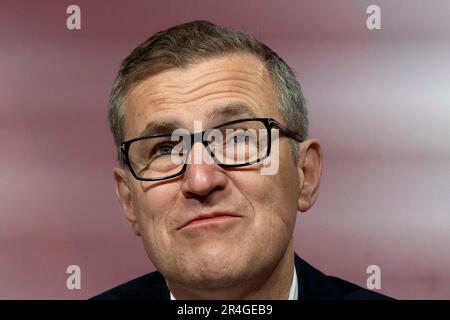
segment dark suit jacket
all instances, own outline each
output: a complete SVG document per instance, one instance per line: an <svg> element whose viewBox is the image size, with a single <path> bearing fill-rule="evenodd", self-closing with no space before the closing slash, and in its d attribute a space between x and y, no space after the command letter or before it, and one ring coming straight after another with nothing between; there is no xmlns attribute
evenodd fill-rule
<svg viewBox="0 0 450 320"><path fill-rule="evenodd" d="M390 298L375 292L360 287L344 280L324 274L310 265L296 254L295 256L295 264L298 281L298 297L300 300L307 299L348 300L369 300L390 299ZM125 283L92 298L94 300L170 300L170 294L164 278L158 270Z"/></svg>

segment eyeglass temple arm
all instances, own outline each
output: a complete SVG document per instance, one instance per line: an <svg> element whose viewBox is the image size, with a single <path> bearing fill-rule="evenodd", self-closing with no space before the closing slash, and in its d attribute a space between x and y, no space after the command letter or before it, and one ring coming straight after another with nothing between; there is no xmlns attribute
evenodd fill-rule
<svg viewBox="0 0 450 320"><path fill-rule="evenodd" d="M294 139L299 142L303 141L302 140L301 136L296 132L288 128L277 121L273 119L271 119L271 123L273 127L277 128L284 134Z"/></svg>

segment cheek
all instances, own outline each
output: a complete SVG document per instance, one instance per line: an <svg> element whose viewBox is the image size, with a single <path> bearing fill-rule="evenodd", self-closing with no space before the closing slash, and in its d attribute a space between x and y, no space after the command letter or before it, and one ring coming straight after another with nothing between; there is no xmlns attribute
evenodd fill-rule
<svg viewBox="0 0 450 320"><path fill-rule="evenodd" d="M141 189L138 191L137 208L136 207L139 222L139 226L144 242L148 242L148 245L154 246L156 244L160 244L165 243L166 245L169 240L168 232L170 227L168 216L175 202L174 200L179 189L174 190L174 186L168 184L166 185L162 185Z"/></svg>
<svg viewBox="0 0 450 320"><path fill-rule="evenodd" d="M236 187L242 195L252 205L256 228L263 229L262 232L270 232L273 234L284 234L289 236L294 228L297 211L297 205L299 194L299 181L298 172L292 159L285 157L285 159L280 159L280 166L278 172L273 175L261 175L259 171L249 172L245 172L236 175L234 179Z"/></svg>
<svg viewBox="0 0 450 320"><path fill-rule="evenodd" d="M295 224L296 211L297 207L297 199L291 189L286 188L285 182L280 175L270 176L259 175L250 176L237 185L242 195L250 204L253 210L256 229L262 234L290 234L292 229Z"/></svg>

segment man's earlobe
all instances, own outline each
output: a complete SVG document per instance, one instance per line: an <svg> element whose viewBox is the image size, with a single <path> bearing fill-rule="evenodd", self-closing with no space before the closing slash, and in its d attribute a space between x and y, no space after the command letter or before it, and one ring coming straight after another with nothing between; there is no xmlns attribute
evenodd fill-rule
<svg viewBox="0 0 450 320"><path fill-rule="evenodd" d="M323 157L320 145L317 139L308 139L300 144L300 158L298 162L298 166L300 182L300 194L298 200L298 211L304 212L310 209L314 204L318 195L320 183L320 179L322 175L323 165Z"/></svg>
<svg viewBox="0 0 450 320"><path fill-rule="evenodd" d="M124 169L119 167L115 167L113 175L114 173L115 188L116 196L122 209L123 213L133 230L136 235L140 236L139 226L137 214L134 211L128 177Z"/></svg>

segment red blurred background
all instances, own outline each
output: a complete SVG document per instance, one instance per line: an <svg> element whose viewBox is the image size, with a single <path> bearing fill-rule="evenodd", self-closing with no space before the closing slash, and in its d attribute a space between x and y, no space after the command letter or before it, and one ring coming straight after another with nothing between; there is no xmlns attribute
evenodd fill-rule
<svg viewBox="0 0 450 320"><path fill-rule="evenodd" d="M450 80L450 1L348 1L263 1L259 0L233 1L18 1L0 0L0 235L0 299L83 299L153 270L139 238L135 237L122 215L113 192L114 149L106 118L107 97L120 62L134 47L156 32L174 25L196 19L204 19L254 34L280 54L295 70L307 100L311 125L310 135L322 141L325 164L319 199L313 209L298 217L295 236L295 249L301 256L323 271L366 286L367 266L375 264L381 267L381 292L401 299L450 299ZM73 264L81 267L81 290L67 290L66 285L66 267ZM381 7L382 30L368 30L366 9L372 3ZM68 30L66 9L71 3L81 7L81 30Z"/></svg>

